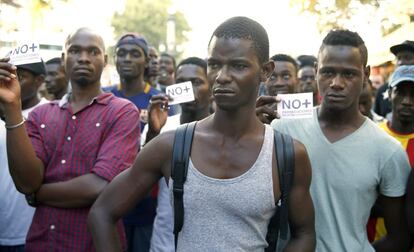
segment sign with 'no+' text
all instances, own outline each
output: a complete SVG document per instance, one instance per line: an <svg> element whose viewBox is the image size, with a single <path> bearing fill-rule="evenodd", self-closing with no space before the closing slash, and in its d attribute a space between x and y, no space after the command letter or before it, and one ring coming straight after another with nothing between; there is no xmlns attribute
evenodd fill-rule
<svg viewBox="0 0 414 252"><path fill-rule="evenodd" d="M9 63L16 65L30 64L32 63L41 62L40 51L39 44L34 42L30 42L28 43L21 43L16 47L9 51L10 52L6 55L11 58L10 59Z"/></svg>
<svg viewBox="0 0 414 252"><path fill-rule="evenodd" d="M170 96L173 100L169 102L169 105L173 105L188 102L194 101L194 94L192 85L193 84L189 81L185 82L172 85L166 87L166 94Z"/></svg>
<svg viewBox="0 0 414 252"><path fill-rule="evenodd" d="M281 94L277 96L282 100L278 104L277 111L281 118L311 118L313 115L313 93L298 93L294 94Z"/></svg>

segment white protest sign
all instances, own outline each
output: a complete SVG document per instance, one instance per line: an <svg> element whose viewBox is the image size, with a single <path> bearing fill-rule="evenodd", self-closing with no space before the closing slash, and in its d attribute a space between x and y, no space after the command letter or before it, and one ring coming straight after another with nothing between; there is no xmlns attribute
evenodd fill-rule
<svg viewBox="0 0 414 252"><path fill-rule="evenodd" d="M29 64L34 63L41 62L40 51L39 44L34 42L30 42L28 43L22 43L20 44L16 47L11 50L7 55L10 59L9 63L16 65Z"/></svg>
<svg viewBox="0 0 414 252"><path fill-rule="evenodd" d="M185 82L168 86L166 88L166 94L170 96L173 100L169 102L169 105L173 105L188 102L190 102L194 100L194 94L192 84L189 80L188 82Z"/></svg>
<svg viewBox="0 0 414 252"><path fill-rule="evenodd" d="M278 97L282 100L278 104L277 111L281 118L311 118L313 114L313 93L298 93L294 94L279 94Z"/></svg>

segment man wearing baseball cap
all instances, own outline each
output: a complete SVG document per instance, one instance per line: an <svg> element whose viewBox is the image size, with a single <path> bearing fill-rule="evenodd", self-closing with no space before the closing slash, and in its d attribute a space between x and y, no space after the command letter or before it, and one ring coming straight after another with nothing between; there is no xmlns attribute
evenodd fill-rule
<svg viewBox="0 0 414 252"><path fill-rule="evenodd" d="M392 75L388 90L391 104L392 104L392 120L379 125L382 127L392 136L401 142L401 143L405 148L409 157L411 167L414 168L414 65L399 66Z"/></svg>
<svg viewBox="0 0 414 252"><path fill-rule="evenodd" d="M407 152L411 168L414 168L414 65L403 65L398 67L397 67L391 77L388 87L388 95L392 110L391 120L382 122L379 126L388 134L400 142ZM383 218L377 218L375 221L375 240L379 239L386 234L386 231ZM414 213L414 203L410 203L413 205L410 211ZM394 46L390 49L393 50Z"/></svg>
<svg viewBox="0 0 414 252"><path fill-rule="evenodd" d="M390 122L384 122L381 126L391 135L401 142L404 147L405 147L409 157L411 167L414 167L414 65L399 66L392 75L388 90L391 104L392 106L392 118Z"/></svg>
<svg viewBox="0 0 414 252"><path fill-rule="evenodd" d="M390 101L392 106L392 119L388 122L383 122L380 126L388 133L395 138L400 141L405 148L409 157L411 167L414 168L414 65L405 65L397 68L392 75L389 85L389 89L388 89Z"/></svg>
<svg viewBox="0 0 414 252"><path fill-rule="evenodd" d="M0 121L0 194L3 197L0 197L0 251L24 251L25 239L33 217L34 209L27 204L24 195L17 191L9 172L6 145L6 130L4 121ZM44 81L45 77L45 67L43 61L35 63L22 65L17 65L17 74L21 87L22 114L26 119L30 111L40 104L48 103L45 98L40 99L38 93L38 89Z"/></svg>
<svg viewBox="0 0 414 252"><path fill-rule="evenodd" d="M407 40L399 44L390 47L391 54L392 52L396 58L396 66L398 67L404 65L414 65L414 41ZM388 98L388 86L389 85L385 84L378 89L375 100L374 108L374 112L384 117L391 112L391 106L390 102Z"/></svg>

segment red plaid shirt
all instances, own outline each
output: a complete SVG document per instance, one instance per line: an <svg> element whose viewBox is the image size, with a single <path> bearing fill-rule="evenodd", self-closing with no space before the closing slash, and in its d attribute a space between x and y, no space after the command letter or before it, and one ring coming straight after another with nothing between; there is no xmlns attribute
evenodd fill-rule
<svg viewBox="0 0 414 252"><path fill-rule="evenodd" d="M45 167L44 183L50 183L64 181L89 173L93 173L109 182L119 173L132 165L138 151L140 132L139 112L133 104L126 100L118 98L109 93L103 93L97 97L85 108L74 114L67 101L67 96L63 97L61 101L56 101L38 107L32 111L27 122L27 130L37 156L42 160ZM87 228L87 219L89 208L68 209L43 206L37 207L27 238L26 251L94 251L92 238ZM121 221L117 227L125 249L125 236Z"/></svg>

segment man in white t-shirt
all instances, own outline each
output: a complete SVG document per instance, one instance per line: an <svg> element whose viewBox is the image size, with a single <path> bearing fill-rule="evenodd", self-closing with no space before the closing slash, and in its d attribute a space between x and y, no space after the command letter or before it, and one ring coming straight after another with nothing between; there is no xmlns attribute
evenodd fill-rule
<svg viewBox="0 0 414 252"><path fill-rule="evenodd" d="M346 30L332 30L324 39L319 51L316 77L320 94L322 98L321 105L314 108L313 118L299 119L283 119L273 121L272 126L277 130L290 135L304 144L308 151L312 169L311 195L313 199L315 208L316 252L342 251L409 251L409 237L403 213L405 189L410 168L406 153L399 143L379 128L376 124L359 112L359 97L370 72L367 62L368 52L363 40L357 33ZM382 239L370 244L367 237L366 226L372 206L377 199L382 203L385 222L388 234ZM266 105L256 109L258 117L268 119L274 115L274 111L267 111ZM272 97L258 99L257 105L262 105L265 101L276 100ZM265 112L264 118L261 112Z"/></svg>
<svg viewBox="0 0 414 252"><path fill-rule="evenodd" d="M17 191L9 172L6 145L6 130L4 121L0 121L0 195L2 195L0 198L0 251L12 251L17 252L24 251L25 239L35 210L26 203L25 196ZM38 89L44 81L46 72L45 67L43 62L35 63L17 66L17 76L21 85L21 91L22 113L26 119L30 111L37 106L49 102L44 98L40 99L38 93Z"/></svg>

